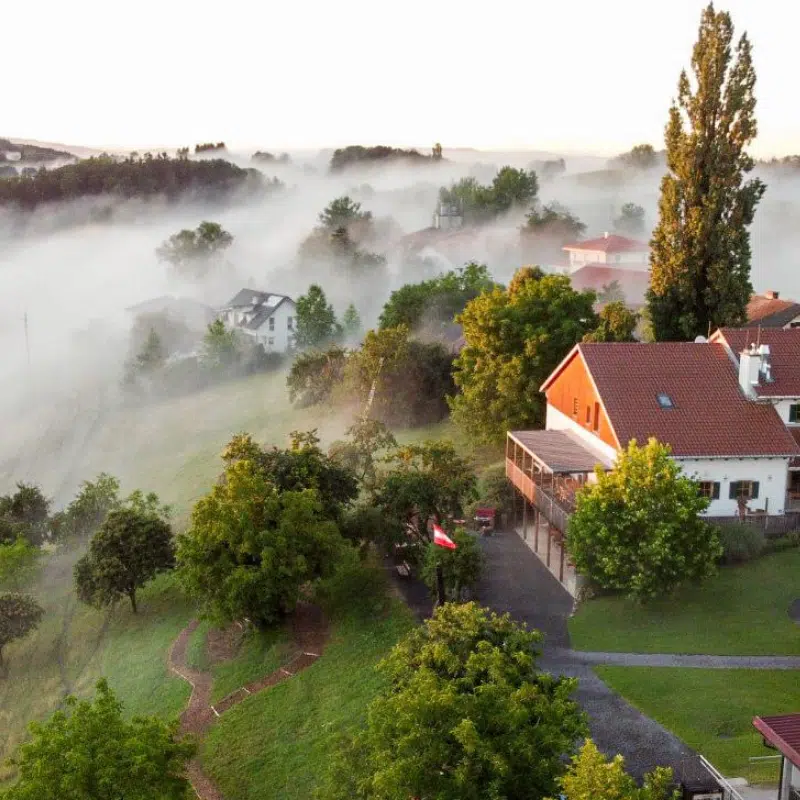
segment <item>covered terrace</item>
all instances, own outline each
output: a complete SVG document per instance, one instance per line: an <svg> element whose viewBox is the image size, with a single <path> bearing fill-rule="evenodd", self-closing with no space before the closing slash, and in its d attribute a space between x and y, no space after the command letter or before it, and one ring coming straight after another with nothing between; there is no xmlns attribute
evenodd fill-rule
<svg viewBox="0 0 800 800"><path fill-rule="evenodd" d="M800 800L800 713L794 713L774 716L756 717L752 720L754 727L761 733L765 746L778 751L782 757L779 788L776 800Z"/></svg>
<svg viewBox="0 0 800 800"><path fill-rule="evenodd" d="M521 499L521 536L528 541L529 518L533 524L532 548L546 564L553 574L572 591L569 584L575 583L574 572L566 561L564 539L569 518L575 507L575 493L587 482L597 466L607 470L612 468L611 460L588 446L573 432L561 430L543 430L539 431L512 431L507 434L506 453L506 475ZM515 502L513 523L516 530L518 509ZM540 547L540 538L544 539Z"/></svg>

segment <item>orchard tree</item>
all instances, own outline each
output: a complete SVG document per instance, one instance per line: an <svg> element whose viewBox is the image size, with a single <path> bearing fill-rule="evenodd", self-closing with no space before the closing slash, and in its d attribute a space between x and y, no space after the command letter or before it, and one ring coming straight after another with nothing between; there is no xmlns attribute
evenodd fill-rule
<svg viewBox="0 0 800 800"><path fill-rule="evenodd" d="M338 339L342 333L342 327L338 322L332 306L328 301L323 289L318 284L312 284L306 294L298 297L296 305L296 322L295 345L300 348L315 348Z"/></svg>
<svg viewBox="0 0 800 800"><path fill-rule="evenodd" d="M336 388L342 384L348 354L346 350L335 344L324 350L309 350L296 355L287 378L287 386L289 390L290 401L300 408L329 402Z"/></svg>
<svg viewBox="0 0 800 800"><path fill-rule="evenodd" d="M621 301L607 302L599 312L599 323L597 328L584 336L583 342L635 342L635 333L639 320L639 315L631 310Z"/></svg>
<svg viewBox="0 0 800 800"><path fill-rule="evenodd" d="M639 236L645 233L645 211L643 207L631 202L624 204L621 209L620 216L614 220L614 229L620 233L629 236Z"/></svg>
<svg viewBox="0 0 800 800"><path fill-rule="evenodd" d="M115 797L130 800L184 800L189 796L190 786L185 774L186 766L196 749L192 740L178 737L177 722L167 723L154 716L125 719L121 705L104 679L97 683L95 697L92 701L66 697L64 710L57 711L44 723L30 723L30 739L22 745L12 763L18 768L19 780L2 796L6 800L40 800L44 798L73 798L83 800L110 800Z"/></svg>
<svg viewBox="0 0 800 800"><path fill-rule="evenodd" d="M28 595L14 592L2 592L0 596L0 675L5 675L7 670L3 657L3 648L9 643L25 636L39 626L44 611L34 598Z"/></svg>
<svg viewBox="0 0 800 800"><path fill-rule="evenodd" d="M489 798L528 800L555 795L563 757L587 731L585 717L571 697L578 683L574 678L557 677L536 668L542 635L512 621L508 614L499 616L472 603L460 605L449 603L435 610L434 616L407 634L377 667L387 684L368 708L366 724L347 741L333 761L329 785L320 796L325 800L377 800L383 798L435 798L439 800L485 800Z"/></svg>
<svg viewBox="0 0 800 800"><path fill-rule="evenodd" d="M98 529L112 509L119 507L121 500L119 496L120 483L117 478L107 473L101 473L92 481L83 481L79 491L75 497L63 511L53 516L53 527L55 536L60 539L73 536L84 537L92 534Z"/></svg>
<svg viewBox="0 0 800 800"><path fill-rule="evenodd" d="M454 379L461 392L449 399L455 420L483 440L498 441L511 429L541 427L544 422L545 400L538 388L575 344L597 327L598 319L593 307L595 296L593 292L577 292L571 287L568 275L545 275L539 268L523 268L516 273L507 290L497 288L481 295L469 303L458 319L463 329L465 345L454 364Z"/></svg>
<svg viewBox="0 0 800 800"><path fill-rule="evenodd" d="M717 12L710 3L702 13L699 35L692 54L693 81L682 71L666 129L667 173L662 179L658 223L651 241L651 280L648 302L656 340L689 340L720 327L742 325L746 320L746 307L753 291L750 279L751 253L749 227L766 187L759 179L743 180L755 164L746 149L756 135L754 84L756 79L749 40L745 33L733 49L733 26L729 13Z"/></svg>
<svg viewBox="0 0 800 800"><path fill-rule="evenodd" d="M558 780L563 795L571 800L654 800L679 800L680 792L675 789L672 769L660 767L645 775L641 786L625 770L623 757L619 754L609 761L591 740L587 739L580 751L572 757L567 773Z"/></svg>
<svg viewBox="0 0 800 800"><path fill-rule="evenodd" d="M476 497L477 480L471 463L457 453L452 442L445 440L429 440L419 444L408 445L394 450L387 461L389 469L380 475L373 494L373 502L395 526L403 527L416 538L427 540L427 522L431 519L443 521L448 518L461 516L464 505Z"/></svg>
<svg viewBox="0 0 800 800"><path fill-rule="evenodd" d="M312 489L279 491L255 461L245 459L230 461L221 481L193 508L190 529L178 539L178 559L182 581L189 593L200 601L206 614L220 623L248 619L261 629L275 624L295 609L304 584L331 574L344 545L336 523L327 518L316 491Z"/></svg>
<svg viewBox="0 0 800 800"><path fill-rule="evenodd" d="M156 249L156 253L159 259L168 263L179 272L203 278L220 260L223 254L233 244L233 236L219 224L214 222L204 221L195 230L185 229L173 235Z"/></svg>
<svg viewBox="0 0 800 800"><path fill-rule="evenodd" d="M696 482L682 474L680 466L670 457L670 448L652 439L642 448L633 439L619 456L612 471L596 470L596 482L587 484L577 493L575 511L570 520L567 536L567 546L578 571L602 589L619 591L643 601L669 594L682 584L699 582L715 573L717 560L722 553L717 530L699 516L709 507L709 499L699 494Z"/></svg>
<svg viewBox="0 0 800 800"><path fill-rule="evenodd" d="M156 514L129 506L111 511L92 539L87 553L77 562L74 572L78 597L83 602L98 607L112 605L124 597L129 597L133 612L137 612L136 592L159 573L174 568L175 556L171 528L165 520Z"/></svg>
<svg viewBox="0 0 800 800"><path fill-rule="evenodd" d="M377 464L378 454L397 447L396 439L390 430L380 421L367 417L361 417L345 431L348 440L334 442L329 449L329 456L335 461L351 471L362 485L367 484L371 486L377 477Z"/></svg>
<svg viewBox="0 0 800 800"><path fill-rule="evenodd" d="M267 481L276 487L277 492L313 490L322 508L322 515L326 518L339 522L345 508L358 496L358 481L351 470L343 466L321 450L315 430L303 432L293 431L290 435L290 447L286 449L260 447L249 434L239 434L232 439L223 452L223 459L227 466L237 461L246 460L253 462Z"/></svg>
<svg viewBox="0 0 800 800"><path fill-rule="evenodd" d="M12 494L0 495L0 543L12 543L21 535L34 547L42 546L48 535L50 502L38 486L21 482L16 485L16 491Z"/></svg>
<svg viewBox="0 0 800 800"><path fill-rule="evenodd" d="M0 544L0 586L14 591L19 590L29 582L35 573L43 552L40 548L32 546L24 537L20 536L12 543Z"/></svg>

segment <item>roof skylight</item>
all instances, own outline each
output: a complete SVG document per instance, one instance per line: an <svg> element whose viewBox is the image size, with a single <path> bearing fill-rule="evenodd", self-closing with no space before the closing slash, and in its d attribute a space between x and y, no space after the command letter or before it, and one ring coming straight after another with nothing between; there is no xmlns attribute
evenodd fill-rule
<svg viewBox="0 0 800 800"><path fill-rule="evenodd" d="M674 403L671 397L667 394L662 392L657 395L657 401L661 409L670 409L674 408Z"/></svg>

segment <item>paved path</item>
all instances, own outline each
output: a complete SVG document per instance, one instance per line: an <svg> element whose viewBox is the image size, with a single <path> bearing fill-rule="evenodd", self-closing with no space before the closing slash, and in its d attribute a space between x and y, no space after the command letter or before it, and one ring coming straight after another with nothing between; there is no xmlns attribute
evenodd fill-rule
<svg viewBox="0 0 800 800"><path fill-rule="evenodd" d="M800 656L727 656L676 654L658 654L579 651L567 649L551 648L549 655L555 660L590 665L663 667L672 667L718 669L800 670Z"/></svg>
<svg viewBox="0 0 800 800"><path fill-rule="evenodd" d="M546 634L540 666L551 673L579 678L576 699L589 716L590 734L600 748L609 755L622 753L631 772L638 777L660 765L672 767L677 780L689 781L709 778L696 754L668 730L633 707L608 687L592 670L593 663L569 648L567 621L573 610L574 600L519 537L514 532L501 532L482 541L487 561L484 580L477 589L477 600L497 611L508 611L515 618Z"/></svg>
<svg viewBox="0 0 800 800"><path fill-rule="evenodd" d="M328 629L320 610L314 606L299 605L293 617L292 627L295 652L288 662L273 672L240 688L212 706L211 695L213 681L210 673L194 670L188 666L186 658L189 640L199 624L199 620L192 620L176 639L170 651L168 659L169 668L192 686L192 693L186 708L180 718L180 731L184 734L192 734L201 738L220 715L250 696L286 680L314 663L322 654L328 638ZM225 800L219 789L203 771L198 758L194 758L187 766L187 776L199 800Z"/></svg>

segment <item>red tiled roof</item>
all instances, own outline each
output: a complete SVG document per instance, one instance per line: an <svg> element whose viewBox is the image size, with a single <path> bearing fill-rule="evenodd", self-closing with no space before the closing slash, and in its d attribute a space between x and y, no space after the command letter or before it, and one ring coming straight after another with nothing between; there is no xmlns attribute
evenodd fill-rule
<svg viewBox="0 0 800 800"><path fill-rule="evenodd" d="M800 766L800 713L773 716L759 717L753 718L753 725L773 747L778 750L796 766Z"/></svg>
<svg viewBox="0 0 800 800"><path fill-rule="evenodd" d="M786 428L774 407L749 401L739 388L738 376L723 346L704 343L585 343L577 346L587 365L620 444L624 445L633 438L643 445L651 436L670 445L675 456L686 457L799 456L800 448ZM666 409L659 406L658 397L662 393L668 396L674 407Z"/></svg>
<svg viewBox="0 0 800 800"><path fill-rule="evenodd" d="M737 328L722 328L712 336L712 341L723 339L727 342L737 360L740 352L753 343L767 344L770 348L770 362L773 381L756 387L756 393L761 397L800 397L800 328L788 329L774 328Z"/></svg>
<svg viewBox="0 0 800 800"><path fill-rule="evenodd" d="M577 250L611 252L645 252L649 250L649 245L643 242L614 234L607 234L609 235L589 240L567 244L561 249L568 250Z"/></svg>
<svg viewBox="0 0 800 800"><path fill-rule="evenodd" d="M599 293L609 284L614 281L618 282L627 302L634 304L642 302L645 296L650 280L649 271L643 270L628 269L602 264L588 264L570 274L571 285L577 290L591 289Z"/></svg>
<svg viewBox="0 0 800 800"><path fill-rule="evenodd" d="M763 294L754 294L747 305L747 322L756 322L769 319L769 317L778 316L780 325L786 325L795 317L800 315L800 305L792 300L783 300ZM785 323L782 318L786 318Z"/></svg>

